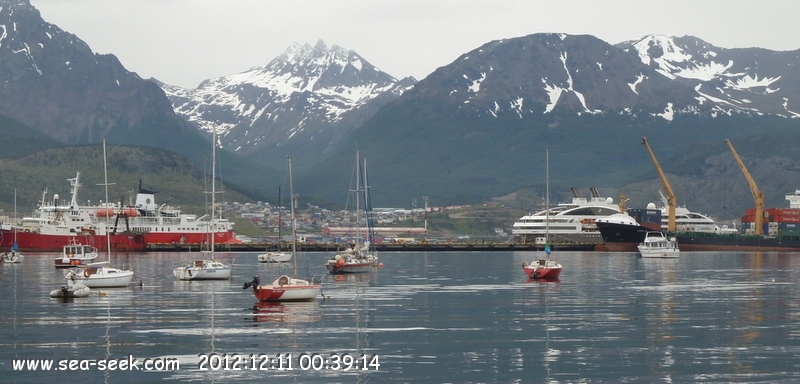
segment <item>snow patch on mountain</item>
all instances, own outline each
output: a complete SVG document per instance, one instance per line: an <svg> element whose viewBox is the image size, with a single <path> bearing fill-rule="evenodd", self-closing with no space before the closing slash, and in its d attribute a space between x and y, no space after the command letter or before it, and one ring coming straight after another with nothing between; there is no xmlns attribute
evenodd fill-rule
<svg viewBox="0 0 800 384"><path fill-rule="evenodd" d="M585 112L596 113L601 112L597 110L590 110L587 106L584 95L580 92L574 89L572 75L567 65L567 60L568 56L567 52L562 52L559 57L562 63L566 76L565 82L567 87L560 87L553 83L548 83L547 78L542 78L541 80L544 85L544 91L549 95L549 100L544 113L550 113L556 106L558 101L563 93L572 93L577 97Z"/></svg>
<svg viewBox="0 0 800 384"><path fill-rule="evenodd" d="M671 121L673 120L675 111L673 109L673 103L669 102L663 112L653 115L658 116L663 118L666 120Z"/></svg>
<svg viewBox="0 0 800 384"><path fill-rule="evenodd" d="M769 87L782 77L780 76L771 78L769 77L765 77L759 80L757 74L751 75L744 74L743 76L735 80L727 80L725 83L726 86L734 89L743 90L759 87L765 87L765 93L771 93L775 92L779 89L770 89Z"/></svg>
<svg viewBox="0 0 800 384"><path fill-rule="evenodd" d="M641 73L640 73L636 76L636 80L632 83L627 83L631 90L638 95L638 93L636 89L636 86L641 83L646 79L646 76Z"/></svg>
<svg viewBox="0 0 800 384"><path fill-rule="evenodd" d="M655 67L658 72L671 79L680 78L695 79L709 81L725 73L733 64L732 60L726 64L718 63L712 60L706 63L697 62L692 55L676 44L673 38L662 35L653 35L639 41L633 45L642 63ZM716 57L716 52L705 52L703 58Z"/></svg>
<svg viewBox="0 0 800 384"><path fill-rule="evenodd" d="M482 72L480 78L473 80L471 80L471 84L468 87L468 91L474 93L478 93L480 90L480 86L482 82L486 79L486 73ZM464 77L465 79L469 80L469 79L465 74Z"/></svg>
<svg viewBox="0 0 800 384"><path fill-rule="evenodd" d="M692 58L679 47L675 44L672 38L662 35L651 35L641 40L633 45L639 56L643 64L650 65L656 64L660 67L672 65L669 63L679 63L688 61ZM651 48L660 48L660 52L657 56L653 55Z"/></svg>
<svg viewBox="0 0 800 384"><path fill-rule="evenodd" d="M544 89L548 95L549 101L546 106L544 113L548 113L552 111L555 107L561 95L565 90L564 88L556 86L553 84L549 84L547 78L542 78L541 80L544 85Z"/></svg>

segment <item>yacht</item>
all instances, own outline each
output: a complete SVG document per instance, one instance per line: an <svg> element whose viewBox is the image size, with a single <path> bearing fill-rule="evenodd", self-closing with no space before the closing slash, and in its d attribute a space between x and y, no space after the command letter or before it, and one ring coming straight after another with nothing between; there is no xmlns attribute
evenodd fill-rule
<svg viewBox="0 0 800 384"><path fill-rule="evenodd" d="M715 221L706 215L699 213L690 211L685 207L676 207L676 232L692 232L715 233L725 232L730 233L736 233L735 229L728 231L726 227L724 231L715 223ZM668 233L669 211L666 197L660 191L661 199L661 206L657 208L655 203L649 203L646 209L661 209L661 232Z"/></svg>
<svg viewBox="0 0 800 384"><path fill-rule="evenodd" d="M595 187L590 188L592 197L588 200L582 196L578 189L572 187L573 198L571 203L560 203L548 211L546 210L524 216L513 224L512 233L522 242L540 243L549 232L550 243L566 245L583 245L592 246L596 244L601 244L603 240L595 222L599 218L606 217L620 212L620 206L614 203L611 197L601 197Z"/></svg>

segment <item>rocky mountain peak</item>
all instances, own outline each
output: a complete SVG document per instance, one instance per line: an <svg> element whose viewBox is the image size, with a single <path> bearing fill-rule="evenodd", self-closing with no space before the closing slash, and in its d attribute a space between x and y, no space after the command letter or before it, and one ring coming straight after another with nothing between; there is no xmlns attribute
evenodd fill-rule
<svg viewBox="0 0 800 384"><path fill-rule="evenodd" d="M221 140L223 146L257 160L278 161L293 147L315 147L317 156L305 157L305 162L319 161L325 153L331 153L362 122L371 116L384 104L396 98L414 84L407 79L401 81L379 70L355 52L336 45L328 46L320 39L316 44L293 44L264 67L254 67L244 72L205 81L196 89L190 90L166 85L162 86L178 112L207 131L214 129L223 134ZM295 163L302 168L303 159Z"/></svg>

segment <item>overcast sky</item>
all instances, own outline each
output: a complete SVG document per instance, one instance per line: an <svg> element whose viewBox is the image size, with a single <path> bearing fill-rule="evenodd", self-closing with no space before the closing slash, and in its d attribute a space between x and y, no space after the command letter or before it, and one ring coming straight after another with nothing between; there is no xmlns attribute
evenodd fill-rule
<svg viewBox="0 0 800 384"><path fill-rule="evenodd" d="M319 40L353 50L378 68L397 78L412 76L421 80L437 68L451 63L460 55L490 41L544 32L592 35L613 44L651 34L675 36L693 35L719 47L730 48L759 47L783 51L800 49L800 0L669 0L665 1L633 0L279 0L31 0L44 19L83 39L95 52L115 54L125 67L145 78L153 77L169 84L193 88L203 80L242 72L254 66L264 66L294 43L315 43Z"/></svg>

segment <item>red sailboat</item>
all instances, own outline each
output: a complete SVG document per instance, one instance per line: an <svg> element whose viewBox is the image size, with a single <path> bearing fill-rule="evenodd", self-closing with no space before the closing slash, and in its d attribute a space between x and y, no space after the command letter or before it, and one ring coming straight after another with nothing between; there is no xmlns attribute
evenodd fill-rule
<svg viewBox="0 0 800 384"><path fill-rule="evenodd" d="M551 250L549 240L549 150L546 150L546 205L545 209L547 213L545 237L544 242L544 250L547 258L533 260L528 263L523 262L522 266L523 270L527 276L533 279L553 279L558 278L563 267L560 263L550 259Z"/></svg>
<svg viewBox="0 0 800 384"><path fill-rule="evenodd" d="M292 234L292 258L294 261L294 274L291 278L287 275L282 275L269 284L261 285L259 277L255 276L251 282L244 283L243 290L252 287L254 296L261 302L292 301L311 301L321 294L321 285L305 280L296 278L297 265L296 248L296 225L294 208L295 204L295 197L293 193L292 186L291 158L287 156L288 161L291 204Z"/></svg>

